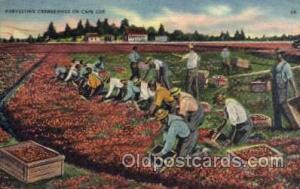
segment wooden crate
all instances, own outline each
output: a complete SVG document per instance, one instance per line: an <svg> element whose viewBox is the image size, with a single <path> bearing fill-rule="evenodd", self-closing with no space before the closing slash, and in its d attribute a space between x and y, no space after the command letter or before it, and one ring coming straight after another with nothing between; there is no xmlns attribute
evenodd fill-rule
<svg viewBox="0 0 300 189"><path fill-rule="evenodd" d="M260 129L270 129L272 126L272 118L266 115L262 114L251 114L249 117L255 128Z"/></svg>
<svg viewBox="0 0 300 189"><path fill-rule="evenodd" d="M235 66L239 68L246 69L250 69L251 67L250 61L245 59L239 58L238 57L235 63Z"/></svg>
<svg viewBox="0 0 300 189"><path fill-rule="evenodd" d="M300 127L300 96L298 97L297 97L289 99L287 104L284 104L284 109L286 110L287 114L287 116L292 125L290 126L295 129L299 129Z"/></svg>
<svg viewBox="0 0 300 189"><path fill-rule="evenodd" d="M250 85L250 91L253 92L259 93L263 92L267 92L271 91L271 82L269 81L253 81L255 82L251 82Z"/></svg>
<svg viewBox="0 0 300 189"><path fill-rule="evenodd" d="M248 149L259 147L263 147L267 148L275 154L271 156L267 156L269 163L270 166L273 162L272 163L272 158L281 158L283 157L283 153L282 153L275 148L270 146L266 144L256 144L248 146L240 147L229 149L227 151L231 156L236 157L245 165L249 165L247 163L249 160L250 159L246 160L243 159L236 153L241 152L245 150L250 150ZM255 157L258 158L260 157Z"/></svg>
<svg viewBox="0 0 300 189"><path fill-rule="evenodd" d="M37 143L33 141L27 141L18 144L6 147L0 149L0 169L19 180L25 183L32 183L40 180L52 178L58 176L62 176L64 173L64 161L65 157L57 152L51 149ZM49 152L56 154L57 156L46 159L35 161L29 163L24 161L18 157L9 152L12 150L14 150L29 146L30 145L40 147Z"/></svg>

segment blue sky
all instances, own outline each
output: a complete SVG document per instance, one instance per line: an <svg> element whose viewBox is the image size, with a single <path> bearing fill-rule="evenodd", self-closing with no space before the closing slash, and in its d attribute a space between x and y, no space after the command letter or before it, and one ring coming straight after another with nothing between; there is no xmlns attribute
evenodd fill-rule
<svg viewBox="0 0 300 189"><path fill-rule="evenodd" d="M66 22L74 27L79 19L83 20L88 19L93 23L98 19L108 18L110 22L116 23L118 25L121 19L128 18L132 24L148 27L153 25L157 28L160 23L164 24L167 30L172 31L175 29L180 29L186 32L192 32L197 30L201 33L210 34L218 34L222 31L228 30L232 33L237 29L244 29L247 35L253 36L272 35L280 35L284 33L291 34L300 34L300 5L299 0L198 0L107 0L11 0L0 0L0 37L7 37L13 35L19 37L26 37L30 34L36 35L45 31L50 21L53 21L57 30L63 30ZM32 9L37 10L41 9L88 10L105 10L104 14L46 14L9 14L5 13L5 9ZM296 10L297 14L290 14L291 10Z"/></svg>

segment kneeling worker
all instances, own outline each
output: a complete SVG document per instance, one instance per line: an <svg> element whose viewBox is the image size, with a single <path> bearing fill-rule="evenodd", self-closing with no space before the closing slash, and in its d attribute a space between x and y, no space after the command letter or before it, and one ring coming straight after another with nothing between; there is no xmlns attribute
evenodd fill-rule
<svg viewBox="0 0 300 189"><path fill-rule="evenodd" d="M178 156L183 157L187 156L192 154L194 149L196 146L198 139L198 132L196 131L192 131L181 117L176 115L169 114L166 110L160 109L155 113L155 116L156 120L160 121L164 126L164 135L163 139L165 143L163 148L161 152L160 152L154 155L157 156L162 156L166 154L171 151L176 142L176 139L178 139L176 150Z"/></svg>
<svg viewBox="0 0 300 189"><path fill-rule="evenodd" d="M179 105L177 113L178 115L182 116L187 123L190 128L190 129L195 130L203 123L204 119L204 111L202 107L196 100L192 95L184 92L182 92L180 88L172 88L171 90L171 94L177 102L178 106Z"/></svg>
<svg viewBox="0 0 300 189"><path fill-rule="evenodd" d="M248 118L247 112L246 111L244 107L237 101L235 99L229 98L226 99L224 94L220 93L219 93L214 96L214 101L217 105L224 106L224 120L223 125L217 130L220 130L221 140L225 140L225 145L235 144L235 145L239 144L244 143L247 141L250 134L253 126L251 122Z"/></svg>

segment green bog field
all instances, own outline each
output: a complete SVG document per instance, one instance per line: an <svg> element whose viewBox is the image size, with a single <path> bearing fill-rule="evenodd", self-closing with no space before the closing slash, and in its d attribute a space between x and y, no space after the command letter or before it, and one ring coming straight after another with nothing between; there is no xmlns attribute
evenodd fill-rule
<svg viewBox="0 0 300 189"><path fill-rule="evenodd" d="M130 75L128 59L126 53L80 53L76 52L60 53L50 53L42 59L42 63L17 86L14 94L10 97L3 110L5 116L14 135L13 137L2 133L4 146L27 140L32 140L54 149L65 156L67 164L64 177L32 184L31 188L99 188L103 187L122 188L162 188L175 186L193 188L215 188L219 186L226 188L269 188L296 187L300 181L298 173L300 160L299 155L300 131L279 131L273 132L269 129L255 129L253 133L262 136L251 141L251 145L263 143L281 152L285 158L285 167L273 169L266 168L248 169L233 167L220 167L218 163L215 168L170 168L161 173L154 172L151 168L135 166L126 168L122 163L122 157L128 153L136 155L145 156L150 149L161 140L160 125L155 121L146 119L144 112L136 111L132 104L116 103L101 103L98 98L94 98L89 101L84 100L79 96L77 88L70 83L68 84L53 80L55 64L65 66L70 65L72 59L82 60L87 63L93 64L99 56L104 56L106 69L111 72L112 77L127 79ZM273 111L270 91L257 93L250 90L250 82L270 78L270 73L268 73L275 61L272 57L257 56L248 51L241 50L232 52L233 57L248 60L251 64L251 69L234 69L230 75L225 75L228 78L228 87L216 87L211 80L215 75L224 75L221 65L221 58L219 53L215 51L203 50L199 52L201 56L200 69L209 71L209 81L207 87L200 92L201 100L213 105L212 98L216 92L223 91L229 97L235 98L241 102L250 114L264 114L271 117ZM184 88L185 70L185 62L180 62L180 59L170 53L157 53L141 52L143 58L150 56L160 59L167 63L172 74L171 78L174 86ZM210 129L216 129L222 119L217 108L213 106L212 111L206 114L205 121L199 130L200 136L199 144L202 144L202 140ZM0 173L2 187L18 188L23 185L4 173ZM266 148L256 148L259 150L245 151L245 156L260 154L270 155ZM300 70L295 68L294 73L298 87L300 88ZM228 149L212 152L211 157L225 154ZM296 62L292 62L291 66L298 66ZM245 148L244 144L234 148ZM285 122L285 127L289 126Z"/></svg>

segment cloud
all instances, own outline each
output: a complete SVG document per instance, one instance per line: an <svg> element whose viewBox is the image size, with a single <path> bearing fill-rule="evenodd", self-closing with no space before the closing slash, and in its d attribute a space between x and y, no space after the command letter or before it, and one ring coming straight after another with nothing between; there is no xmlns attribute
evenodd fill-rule
<svg viewBox="0 0 300 189"><path fill-rule="evenodd" d="M215 16L221 16L228 15L232 11L231 7L230 7L226 5L217 5L213 6L210 6L206 7L206 10L208 14Z"/></svg>
<svg viewBox="0 0 300 189"><path fill-rule="evenodd" d="M18 21L6 20L4 21L0 21L0 36L2 37L9 38L12 34L14 37L21 38L26 38L30 35L37 36L38 34L42 34L46 31L50 21L28 21L26 22L22 21ZM77 24L79 20L79 18L73 17L67 17L58 21L54 22L54 26L55 26L57 32L63 31L65 29L65 25L68 23L70 27L76 27Z"/></svg>
<svg viewBox="0 0 300 189"><path fill-rule="evenodd" d="M127 18L131 21L129 22L139 25L147 27L152 26L158 27L160 23L164 24L167 30L172 30L179 29L185 32L192 32L196 30L205 33L220 33L221 30L231 30L243 28L246 25L252 24L264 16L264 13L261 9L254 7L247 8L239 12L232 13L230 7L224 5L220 5L213 8L211 7L206 8L205 10L210 10L205 12L200 12L196 14L195 13L174 11L167 8L163 8L157 12L155 16L146 18L140 15L136 11L129 10L113 7L110 11L115 15L120 18ZM221 10L217 13L218 8Z"/></svg>

